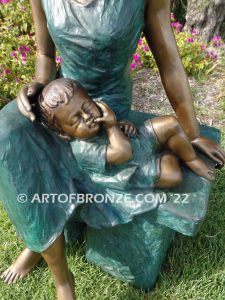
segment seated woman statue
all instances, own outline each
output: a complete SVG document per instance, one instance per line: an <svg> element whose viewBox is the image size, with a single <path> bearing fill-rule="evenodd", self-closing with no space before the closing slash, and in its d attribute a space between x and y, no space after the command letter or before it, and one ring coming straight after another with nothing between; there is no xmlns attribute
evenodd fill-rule
<svg viewBox="0 0 225 300"><path fill-rule="evenodd" d="M119 135L122 143L127 145L130 153L126 159L133 157L131 163L135 158L136 148L130 149L129 142L118 130L108 128L111 121L116 124L113 111L119 122L125 118L134 123L143 124L145 118L141 112L134 121L131 113L132 91L132 82L130 72L130 65L141 35L143 33L155 57L166 93L180 123L170 116L150 122L139 129L136 143L145 136L149 143L147 151L152 152L155 158L153 148L165 145L183 160L188 167L209 179L213 179L214 175L212 170L196 157L191 144L216 161L217 165L223 166L224 154L218 145L200 134L188 81L177 48L170 22L170 11L171 1L163 0L30 0L35 28L37 52L35 81L24 86L17 97L18 110L13 100L0 111L0 198L11 220L22 237L27 247L18 258L2 275L6 283L13 283L22 278L33 268L42 257L46 260L54 276L58 299L75 300L74 286L71 273L69 272L65 255L65 244L63 232L66 224L77 208L76 203L47 203L40 205L30 202L34 194L59 193L76 193L79 179L82 188L81 170L73 157L70 144L60 139L36 122L29 122L35 120L35 114L32 106L43 87L56 78L57 74L55 59L57 50L63 62L58 76L79 81L94 101L101 97L110 109L101 102L95 108L98 113L102 110L103 116L97 116L109 135L110 143L113 147L107 147L107 160L110 162L123 160L115 149L115 143L111 140ZM157 159L151 161L154 167L157 186L163 187L177 184L181 179L178 164L172 153L161 157L161 174L157 173ZM108 207L106 219L112 220L117 213ZM22 203L16 200L20 193L28 195L27 200ZM128 221L121 219L115 224L123 224ZM171 130L164 131L165 122ZM68 106L78 104L80 103L70 101ZM93 122L93 130L99 126ZM109 220L109 226L113 223Z"/></svg>

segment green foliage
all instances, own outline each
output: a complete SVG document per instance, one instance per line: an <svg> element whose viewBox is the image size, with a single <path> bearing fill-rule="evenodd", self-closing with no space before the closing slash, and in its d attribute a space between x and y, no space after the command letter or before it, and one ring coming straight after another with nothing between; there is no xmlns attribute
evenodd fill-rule
<svg viewBox="0 0 225 300"><path fill-rule="evenodd" d="M198 75L202 73L206 73L206 71L210 69L214 63L214 62L203 50L201 41L196 37L193 39L192 37L189 33L185 32L180 32L180 33L176 35L176 39L180 55L185 68L188 74L193 76Z"/></svg>
<svg viewBox="0 0 225 300"><path fill-rule="evenodd" d="M186 20L185 19L186 14L187 10L187 0L172 0L172 10L174 14L175 15L177 20L183 24L184 24Z"/></svg>
<svg viewBox="0 0 225 300"><path fill-rule="evenodd" d="M34 34L34 29L32 25L31 13L28 1L24 0L12 1L6 4L0 4L1 9L0 18L0 63L1 61L0 70L0 108L10 100L16 96L20 88L26 83L31 81L34 74L35 49Z"/></svg>
<svg viewBox="0 0 225 300"><path fill-rule="evenodd" d="M209 55L203 50L202 46L203 46L198 37L193 38L191 34L186 32L180 32L175 34L175 36L182 61L188 75L192 76L196 76L205 75L207 71L211 69L216 61L209 57ZM148 68L152 68L153 70L157 70L157 66L151 51L147 50L148 48L145 38L144 38L139 41L139 45L137 51L138 56L134 56L134 59L132 67L133 69L143 68L141 67ZM135 63L139 63L135 68Z"/></svg>

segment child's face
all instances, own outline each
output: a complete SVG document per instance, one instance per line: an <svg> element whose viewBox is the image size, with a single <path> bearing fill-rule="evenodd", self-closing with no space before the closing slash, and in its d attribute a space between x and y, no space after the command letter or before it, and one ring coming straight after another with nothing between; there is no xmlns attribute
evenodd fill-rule
<svg viewBox="0 0 225 300"><path fill-rule="evenodd" d="M97 135L100 125L94 121L95 119L101 116L100 110L93 100L89 97L85 90L79 89L74 92L74 95L70 99L68 103L60 105L54 110L54 117L61 128L68 136L72 138L87 139Z"/></svg>

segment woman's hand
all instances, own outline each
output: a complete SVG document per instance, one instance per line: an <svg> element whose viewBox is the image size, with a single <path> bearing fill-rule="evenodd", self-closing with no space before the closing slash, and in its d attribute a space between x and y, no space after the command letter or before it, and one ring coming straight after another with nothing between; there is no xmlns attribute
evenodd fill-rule
<svg viewBox="0 0 225 300"><path fill-rule="evenodd" d="M136 136L137 131L134 125L134 124L127 120L121 120L123 121L119 121L118 124L120 128L123 132L124 134L130 138L132 138Z"/></svg>
<svg viewBox="0 0 225 300"><path fill-rule="evenodd" d="M205 137L200 136L191 142L194 147L205 154L214 161L216 162L216 166L220 168L221 168L224 166L225 160L225 153L222 148L211 140Z"/></svg>
<svg viewBox="0 0 225 300"><path fill-rule="evenodd" d="M96 119L95 118L95 122L99 122L103 123L104 126L108 128L113 126L117 125L117 120L115 114L108 105L101 101L96 101L96 103L102 112L102 114L103 116Z"/></svg>
<svg viewBox="0 0 225 300"><path fill-rule="evenodd" d="M37 100L37 98L39 94L42 90L44 86L44 85L38 82L35 82L27 84L26 85L22 87L17 97L17 104L20 111L24 116L28 118L33 122L35 119L35 115L32 111L32 104L34 104Z"/></svg>

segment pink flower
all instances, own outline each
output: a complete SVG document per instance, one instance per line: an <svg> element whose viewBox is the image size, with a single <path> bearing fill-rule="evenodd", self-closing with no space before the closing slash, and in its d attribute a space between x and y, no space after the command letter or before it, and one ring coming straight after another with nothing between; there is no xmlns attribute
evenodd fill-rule
<svg viewBox="0 0 225 300"><path fill-rule="evenodd" d="M212 39L213 45L213 46L218 48L219 47L222 45L222 38L220 36L216 35L215 36L214 35Z"/></svg>
<svg viewBox="0 0 225 300"><path fill-rule="evenodd" d="M24 45L20 45L19 50L21 53L22 54L24 52L31 52L31 50L28 46Z"/></svg>
<svg viewBox="0 0 225 300"><path fill-rule="evenodd" d="M199 33L200 33L198 29L193 29L191 34L192 34L193 37L199 35Z"/></svg>
<svg viewBox="0 0 225 300"><path fill-rule="evenodd" d="M216 60L218 57L218 55L216 51L210 51L208 54L208 56L211 58L209 59Z"/></svg>
<svg viewBox="0 0 225 300"><path fill-rule="evenodd" d="M221 40L221 37L217 35L213 36L212 40L215 42L217 42Z"/></svg>
<svg viewBox="0 0 225 300"><path fill-rule="evenodd" d="M11 1L9 0L0 0L0 3L5 4L9 3Z"/></svg>
<svg viewBox="0 0 225 300"><path fill-rule="evenodd" d="M138 46L139 44L141 47L142 43L142 38L140 38L138 42Z"/></svg>
<svg viewBox="0 0 225 300"><path fill-rule="evenodd" d="M149 46L146 45L142 47L142 50L145 52L151 51L150 50Z"/></svg>
<svg viewBox="0 0 225 300"><path fill-rule="evenodd" d="M133 56L133 60L136 62L138 62L140 59L140 55L137 53L136 52Z"/></svg>
<svg viewBox="0 0 225 300"><path fill-rule="evenodd" d="M32 50L27 46L26 45L26 50L24 51L28 52L31 52Z"/></svg>
<svg viewBox="0 0 225 300"><path fill-rule="evenodd" d="M183 25L178 22L172 22L171 24L172 28L174 28L175 29L177 33L181 32L181 31L183 27Z"/></svg>
<svg viewBox="0 0 225 300"><path fill-rule="evenodd" d="M204 44L201 45L201 50L204 51L206 50L206 45Z"/></svg>
<svg viewBox="0 0 225 300"><path fill-rule="evenodd" d="M57 56L55 60L56 62L57 63L62 64L62 58L59 56Z"/></svg>
<svg viewBox="0 0 225 300"><path fill-rule="evenodd" d="M131 67L130 65L131 70L132 70L136 69L137 65L135 63L131 63Z"/></svg>
<svg viewBox="0 0 225 300"><path fill-rule="evenodd" d="M16 79L16 83L19 83L20 82L20 78L17 77Z"/></svg>
<svg viewBox="0 0 225 300"><path fill-rule="evenodd" d="M171 13L171 21L173 21L174 22L176 18L175 17L174 13Z"/></svg>
<svg viewBox="0 0 225 300"><path fill-rule="evenodd" d="M21 52L22 59L23 57L27 57L27 53L25 52Z"/></svg>
<svg viewBox="0 0 225 300"><path fill-rule="evenodd" d="M193 43L194 42L194 38L192 37L188 38L186 40L187 43Z"/></svg>
<svg viewBox="0 0 225 300"><path fill-rule="evenodd" d="M17 57L17 51L14 51L14 50L10 52L11 56L15 57L16 59Z"/></svg>
<svg viewBox="0 0 225 300"><path fill-rule="evenodd" d="M24 13L26 10L26 6L22 6L21 9Z"/></svg>
<svg viewBox="0 0 225 300"><path fill-rule="evenodd" d="M5 69L5 74L8 75L12 72L8 69Z"/></svg>

